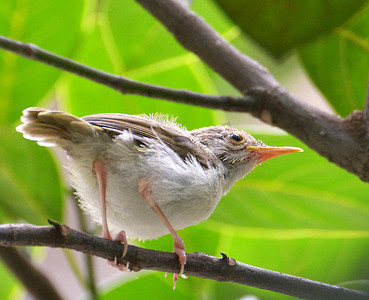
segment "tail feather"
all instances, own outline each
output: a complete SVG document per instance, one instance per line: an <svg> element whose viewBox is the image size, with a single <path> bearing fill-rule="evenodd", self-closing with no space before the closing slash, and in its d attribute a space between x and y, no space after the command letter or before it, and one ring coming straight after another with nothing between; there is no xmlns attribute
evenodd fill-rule
<svg viewBox="0 0 369 300"><path fill-rule="evenodd" d="M55 146L62 146L67 142L77 142L83 137L92 135L101 129L73 115L63 112L34 107L31 107L24 110L21 120L24 123L16 128L18 132L23 133L24 137L28 139L37 141L40 145Z"/></svg>
<svg viewBox="0 0 369 300"><path fill-rule="evenodd" d="M31 123L38 122L38 118L37 117L39 113L47 111L46 109L34 107L31 107L24 110L23 109L23 114L21 117L21 121L24 123Z"/></svg>

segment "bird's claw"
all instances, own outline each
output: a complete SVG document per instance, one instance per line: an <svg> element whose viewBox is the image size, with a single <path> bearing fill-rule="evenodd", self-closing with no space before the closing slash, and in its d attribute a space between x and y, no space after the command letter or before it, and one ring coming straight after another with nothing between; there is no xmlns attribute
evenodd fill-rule
<svg viewBox="0 0 369 300"><path fill-rule="evenodd" d="M128 248L128 243L125 231L120 231L114 239L114 241L118 242L123 243L123 251L122 255L120 259L124 258L127 252ZM108 260L108 264L114 267L120 269L118 270L128 272L132 271L129 269L129 264L128 260L126 265L119 263L118 262L118 258L116 257L114 257L114 261L112 261ZM105 238L112 239L110 238L112 237L109 238L110 234Z"/></svg>
<svg viewBox="0 0 369 300"><path fill-rule="evenodd" d="M184 266L186 263L186 257L185 248L183 243L180 239L180 241L174 241L173 246L173 251L176 255L177 254L181 267L180 266L180 271L177 275L177 273L173 274L173 290L175 289L177 280L178 280L178 274L181 278L186 279L187 279L187 277L184 273Z"/></svg>
<svg viewBox="0 0 369 300"><path fill-rule="evenodd" d="M122 243L123 243L123 252L121 258L124 258L127 252L128 248L128 243L125 231L120 231L117 235L114 240L115 241Z"/></svg>
<svg viewBox="0 0 369 300"><path fill-rule="evenodd" d="M111 266L119 269L120 271L129 272L131 271L129 267L129 262L128 260L126 265L124 265L120 263L118 263L117 258L116 256L114 259L114 261L110 261L110 260L107 261L110 266L111 264Z"/></svg>

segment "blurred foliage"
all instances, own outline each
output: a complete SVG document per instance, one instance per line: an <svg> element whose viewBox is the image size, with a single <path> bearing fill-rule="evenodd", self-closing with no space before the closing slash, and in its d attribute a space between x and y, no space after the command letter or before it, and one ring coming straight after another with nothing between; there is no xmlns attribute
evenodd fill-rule
<svg viewBox="0 0 369 300"><path fill-rule="evenodd" d="M292 137L266 135L257 137L271 145L291 145L305 148L305 152L275 159L256 168L246 179L239 182L221 202L212 217L207 221L179 232L189 252L202 251L218 257L221 251L240 261L265 268L331 283L345 283L352 286L365 286L369 275L368 243L369 237L369 217L368 186L352 175L326 161ZM14 39L33 43L45 49L100 69L137 80L170 87L212 94L234 92L230 86L213 73L194 55L185 51L159 23L133 1L105 0L94 1L88 0L47 1L3 0L0 12L0 34ZM0 51L0 179L0 221L45 224L47 218L63 221L63 189L61 168L50 151L22 138L15 130L22 109L31 106L59 107L80 116L100 112L118 112L134 114L160 112L178 116L178 121L190 129L224 122L226 116L220 112L131 95L122 95L106 87L4 51ZM368 41L369 15L365 5L368 1L218 1L219 7L210 1L196 0L191 7L226 38L247 54L252 53L279 76L283 76L277 65L246 36L241 36L237 26L275 55L286 55L296 49L303 66L337 112L345 116L354 109L362 109L364 103L368 69ZM179 280L175 293L171 288L171 279L158 272L144 272L114 286L106 284L100 293L103 299L115 299L122 294L127 297L158 299L166 298L181 299L238 299L246 295L256 295L261 299L290 299L285 296L248 287L191 277L186 280ZM0 278L7 278L6 288L0 287L0 299L13 299L22 289L1 265ZM171 251L172 241L168 235L156 240L142 243L143 247Z"/></svg>
<svg viewBox="0 0 369 300"><path fill-rule="evenodd" d="M0 287L0 299L7 300L15 300L20 298L24 290L18 283L17 285L17 278L8 270L7 270L6 266L2 264L1 259L0 262L0 276L1 280Z"/></svg>
<svg viewBox="0 0 369 300"><path fill-rule="evenodd" d="M11 220L26 221L35 224L44 224L48 218L60 221L62 212L62 190L59 173L54 160L46 149L38 147L36 143L29 143L14 132L14 127L8 127L0 128L0 135L2 139L0 146L0 209L1 207L0 221L4 223Z"/></svg>

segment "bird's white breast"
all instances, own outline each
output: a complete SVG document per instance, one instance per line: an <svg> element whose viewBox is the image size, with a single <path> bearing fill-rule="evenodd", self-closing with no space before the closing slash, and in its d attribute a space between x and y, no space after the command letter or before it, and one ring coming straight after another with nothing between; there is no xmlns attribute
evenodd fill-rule
<svg viewBox="0 0 369 300"><path fill-rule="evenodd" d="M101 222L101 208L96 177L93 170L93 161L98 158L104 162L107 170L107 218L110 229L114 232L125 230L128 237L143 239L152 239L168 233L167 229L141 196L138 191L138 182L142 177L150 180L153 198L176 230L195 224L207 219L211 215L223 194L222 179L215 168L203 169L196 160L191 158L187 161L183 161L173 150L160 141L152 139L147 139L148 147L139 148L135 144L131 133L125 132L108 144L95 141L102 144L97 147L91 146L91 141L77 146L70 151L70 169L73 186L76 188L82 208L97 222Z"/></svg>

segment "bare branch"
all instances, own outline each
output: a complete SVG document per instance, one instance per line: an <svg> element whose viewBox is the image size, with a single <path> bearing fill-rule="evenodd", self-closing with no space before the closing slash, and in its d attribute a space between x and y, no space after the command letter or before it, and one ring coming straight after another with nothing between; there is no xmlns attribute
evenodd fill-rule
<svg viewBox="0 0 369 300"><path fill-rule="evenodd" d="M53 285L45 275L39 270L34 266L32 264L29 259L26 258L22 255L15 249L11 247L2 247L3 242L0 242L0 257L3 261L8 267L16 276L33 296L35 299L46 300L54 299L57 300L61 300L62 298L57 291Z"/></svg>
<svg viewBox="0 0 369 300"><path fill-rule="evenodd" d="M218 96L207 95L186 90L181 90L168 88L136 81L127 78L102 71L79 63L64 57L62 57L42 49L35 45L24 43L0 36L0 48L13 52L26 58L34 60L80 76L104 85L116 90L123 94L132 94L172 101L180 103L195 105L216 109L238 110L241 111L247 107L249 101L244 97Z"/></svg>
<svg viewBox="0 0 369 300"><path fill-rule="evenodd" d="M216 258L203 253L188 253L185 271L187 275L223 281L227 281L269 290L306 299L368 299L369 295L363 292L347 289L339 286L335 286L306 279L263 269L237 262L223 254L223 258ZM8 247L13 246L41 246L67 248L111 260L122 255L123 247L120 243L101 238L70 229L66 226L53 222L53 226L40 226L16 224L6 224L0 225L0 246ZM124 259L118 259L119 263L126 264L128 260L133 270L148 269L166 272L178 272L180 268L177 256L172 253L150 250L130 245Z"/></svg>

